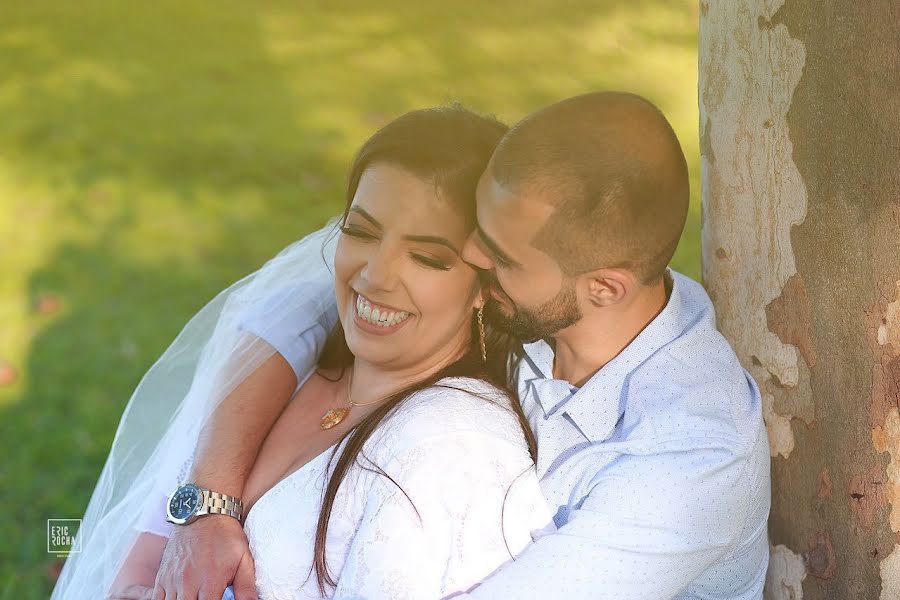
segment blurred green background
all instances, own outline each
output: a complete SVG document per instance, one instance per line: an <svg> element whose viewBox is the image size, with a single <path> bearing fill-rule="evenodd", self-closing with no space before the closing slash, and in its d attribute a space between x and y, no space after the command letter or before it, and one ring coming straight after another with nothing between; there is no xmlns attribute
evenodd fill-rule
<svg viewBox="0 0 900 600"><path fill-rule="evenodd" d="M132 2L3 0L0 13L0 507L0 599L47 598L59 562L46 552L46 519L81 517L108 450L119 416L138 380L191 315L219 290L254 269L288 243L324 223L341 205L345 171L355 149L380 125L406 110L456 100L510 122L563 97L598 89L624 89L646 95L668 114L688 155L693 187L691 215L673 266L699 278L699 168L696 64L697 20L695 0L377 2Z"/></svg>

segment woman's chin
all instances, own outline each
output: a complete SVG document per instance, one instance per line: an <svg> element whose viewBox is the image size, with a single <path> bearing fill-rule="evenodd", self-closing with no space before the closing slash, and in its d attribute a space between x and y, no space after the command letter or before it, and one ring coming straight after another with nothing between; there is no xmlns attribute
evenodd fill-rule
<svg viewBox="0 0 900 600"><path fill-rule="evenodd" d="M363 339L359 336L347 336L347 347L354 356L355 361L360 361L373 366L389 367L394 361L397 355L397 348L393 346L389 347L385 346L385 342L381 342L370 339Z"/></svg>

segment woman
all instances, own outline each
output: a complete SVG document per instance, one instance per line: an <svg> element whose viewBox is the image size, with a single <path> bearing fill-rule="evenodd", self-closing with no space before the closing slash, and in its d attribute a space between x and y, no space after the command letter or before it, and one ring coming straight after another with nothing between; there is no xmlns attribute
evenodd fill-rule
<svg viewBox="0 0 900 600"><path fill-rule="evenodd" d="M474 189L478 178L505 128L494 121L454 107L410 112L377 132L363 147L354 162L334 260L334 290L340 322L328 339L316 373L303 382L264 442L245 488L245 528L254 558L259 594L264 598L364 597L369 598L436 598L469 589L525 547L532 531L551 522L533 469L534 441L517 401L508 390L506 370L511 345L481 323L483 299L475 270L460 259L460 249L474 225ZM134 543L111 588L114 594L141 586L152 588L164 541L152 528L134 525L145 531ZM241 337L244 350L218 362L210 389L220 398L266 361L252 338ZM177 435L166 431L164 439L196 439L196 425ZM208 417L211 403L194 398L202 407L186 414ZM206 388L193 385L186 401ZM163 452L154 452L155 464L164 465ZM216 330L233 330L220 318ZM198 377L207 376L201 356ZM62 581L78 578L65 572ZM243 312L247 302L230 312Z"/></svg>

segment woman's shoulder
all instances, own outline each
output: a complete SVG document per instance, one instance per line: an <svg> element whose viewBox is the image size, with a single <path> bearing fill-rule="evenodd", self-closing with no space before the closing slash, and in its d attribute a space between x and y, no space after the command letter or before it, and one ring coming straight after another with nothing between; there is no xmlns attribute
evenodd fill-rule
<svg viewBox="0 0 900 600"><path fill-rule="evenodd" d="M433 385L416 392L402 402L391 414L386 417L373 441L383 450L395 454L406 449L434 442L451 444L465 438L478 438L525 447L524 436L517 416L512 407L512 400L504 391L482 380L462 377L449 377L440 380Z"/></svg>
<svg viewBox="0 0 900 600"><path fill-rule="evenodd" d="M444 431L461 430L495 430L498 424L506 422L517 423L512 406L512 400L505 391L483 380L464 377L446 377L434 384L411 395L398 409L396 417L400 421L414 421L417 426L426 423L439 424L439 428Z"/></svg>

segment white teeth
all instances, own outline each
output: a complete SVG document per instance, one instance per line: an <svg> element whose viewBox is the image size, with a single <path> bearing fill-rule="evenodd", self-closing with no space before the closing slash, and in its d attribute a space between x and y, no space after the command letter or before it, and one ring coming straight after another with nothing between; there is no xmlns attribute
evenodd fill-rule
<svg viewBox="0 0 900 600"><path fill-rule="evenodd" d="M409 313L405 311L388 311L383 309L373 308L369 302L358 294L356 304L356 312L362 319L373 324L384 327L389 327L398 324L408 317Z"/></svg>

